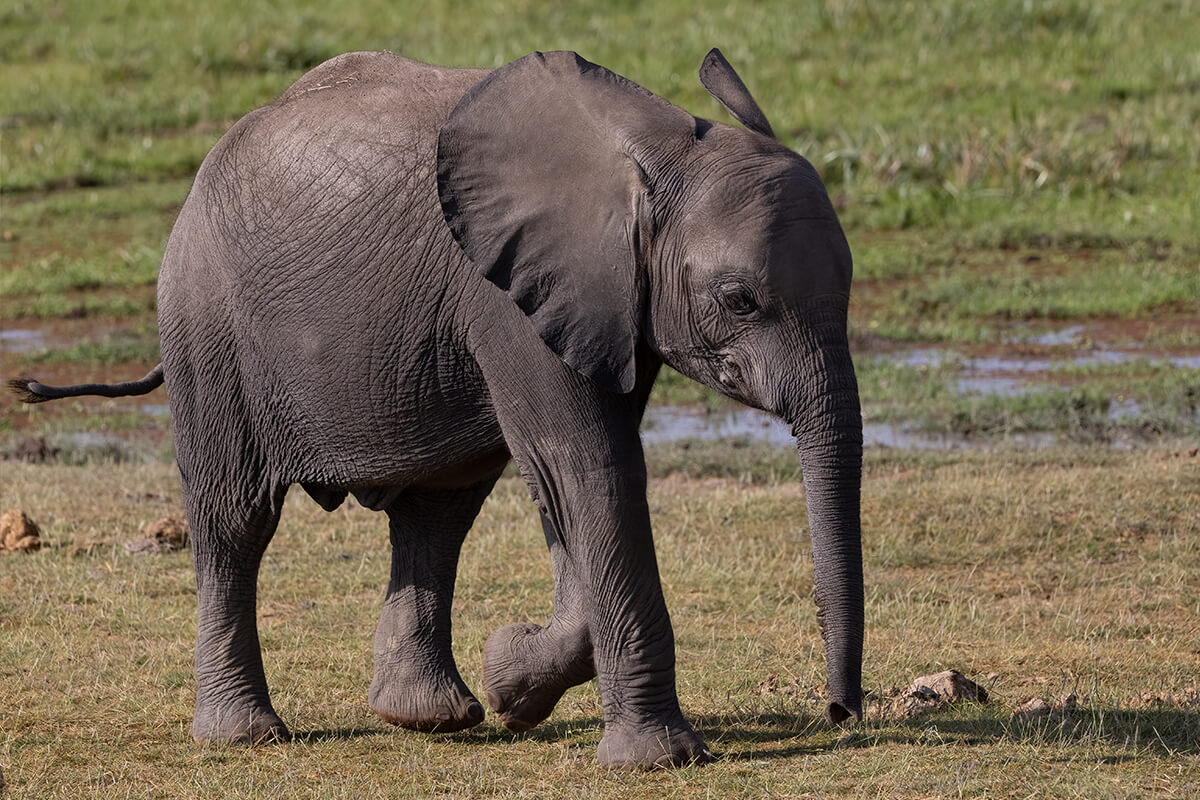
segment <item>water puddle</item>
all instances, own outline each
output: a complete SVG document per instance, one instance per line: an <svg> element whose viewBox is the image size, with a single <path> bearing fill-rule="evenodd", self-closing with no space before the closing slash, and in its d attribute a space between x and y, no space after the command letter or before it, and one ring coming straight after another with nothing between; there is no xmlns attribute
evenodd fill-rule
<svg viewBox="0 0 1200 800"><path fill-rule="evenodd" d="M0 352L7 353L27 353L43 348L45 344L45 335L41 330L18 329L5 329L0 331Z"/></svg>
<svg viewBox="0 0 1200 800"><path fill-rule="evenodd" d="M1085 354L1075 354L1058 357L990 356L968 356L937 348L911 350L876 358L906 366L936 368L947 366L956 366L969 373L1038 373L1051 372L1066 368L1125 364L1144 361L1150 364L1167 364L1177 368L1200 369L1200 354L1174 355L1160 354L1156 355L1135 349L1094 350Z"/></svg>
<svg viewBox="0 0 1200 800"><path fill-rule="evenodd" d="M649 445L689 440L743 439L784 448L791 448L796 445L787 424L765 413L752 409L740 408L709 412L695 407L666 406L647 408L642 427L643 444ZM888 423L868 423L863 426L864 447L928 450L960 450L984 446L989 442L977 441L961 435L924 433L909 430L900 425ZM1034 447L1051 446L1055 440L1052 434L1017 434L1005 438L1007 442Z"/></svg>

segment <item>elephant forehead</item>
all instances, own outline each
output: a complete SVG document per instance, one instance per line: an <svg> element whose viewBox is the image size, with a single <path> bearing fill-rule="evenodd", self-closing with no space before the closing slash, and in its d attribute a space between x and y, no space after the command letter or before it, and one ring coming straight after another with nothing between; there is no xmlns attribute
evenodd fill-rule
<svg viewBox="0 0 1200 800"><path fill-rule="evenodd" d="M691 245L691 263L701 276L714 279L731 272L739 274L786 302L797 301L819 294L848 294L852 267L851 253L837 219L795 218L777 224L751 224L745 220L731 227L713 226L696 236Z"/></svg>
<svg viewBox="0 0 1200 800"><path fill-rule="evenodd" d="M840 225L836 219L811 218L793 221L778 233L769 249L766 268L766 278L773 291L786 299L797 301L813 296L827 294L849 295L852 270L852 259L849 247Z"/></svg>

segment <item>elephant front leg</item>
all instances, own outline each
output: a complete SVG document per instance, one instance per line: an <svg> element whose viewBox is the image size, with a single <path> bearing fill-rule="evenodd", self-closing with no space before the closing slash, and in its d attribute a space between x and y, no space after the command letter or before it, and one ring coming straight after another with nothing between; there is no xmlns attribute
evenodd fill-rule
<svg viewBox="0 0 1200 800"><path fill-rule="evenodd" d="M645 471L634 429L630 438L626 438L607 463L547 463L535 452L526 453L523 468L555 529L562 531L565 553L577 572L604 712L605 732L598 749L598 760L608 766L622 768L652 768L707 762L712 754L682 715L676 694L674 637L661 588L652 541L645 492ZM560 448L547 447L543 452L563 452Z"/></svg>
<svg viewBox="0 0 1200 800"><path fill-rule="evenodd" d="M388 509L392 555L391 577L376 634L374 650L375 671L368 698L371 709L389 723L424 732L452 732L480 724L485 710L464 684L451 653L451 609L459 552L468 530L495 481L495 476L478 484L460 489L412 489L405 492Z"/></svg>
<svg viewBox="0 0 1200 800"><path fill-rule="evenodd" d="M584 597L585 590L572 560L567 557L560 536L546 516L542 515L541 522L551 555L555 585L554 613L545 627L529 622L511 624L496 631L487 639L483 654L483 680L487 702L505 727L515 732L526 731L546 719L568 688L587 682L596 676Z"/></svg>

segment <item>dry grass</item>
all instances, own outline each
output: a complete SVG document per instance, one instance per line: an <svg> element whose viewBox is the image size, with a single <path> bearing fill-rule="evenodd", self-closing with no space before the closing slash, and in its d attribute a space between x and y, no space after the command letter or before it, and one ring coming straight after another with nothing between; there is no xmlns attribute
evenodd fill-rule
<svg viewBox="0 0 1200 800"><path fill-rule="evenodd" d="M174 469L162 464L91 467L1 465L0 507L21 506L39 522L50 545L38 554L0 559L0 761L11 797L448 796L541 797L955 797L1187 797L1200 780L1200 720L1195 706L1200 647L1200 544L1200 459L1172 452L1094 452L871 456L864 495L869 627L866 662L867 688L901 687L920 674L954 666L989 687L994 701L911 720L875 715L849 733L825 726L809 690L822 684L824 670L814 616L802 490L793 482L671 476L652 482L659 557L678 638L680 690L684 706L722 760L708 768L645 776L610 775L593 764L600 711L594 685L572 690L545 726L518 738L487 722L472 733L432 737L388 729L366 709L372 632L388 569L383 518L356 507L326 515L299 493L292 497L262 572L259 621L275 704L299 736L291 745L254 749L201 747L189 740L194 583L187 553L130 557L120 544L178 503ZM456 654L469 686L479 687L480 647L489 630L518 618L542 619L549 611L552 580L531 507L519 482L507 478L488 502L464 552L456 605ZM1079 710L1028 720L1010 715L1030 695L1052 700L1069 691L1079 696Z"/></svg>

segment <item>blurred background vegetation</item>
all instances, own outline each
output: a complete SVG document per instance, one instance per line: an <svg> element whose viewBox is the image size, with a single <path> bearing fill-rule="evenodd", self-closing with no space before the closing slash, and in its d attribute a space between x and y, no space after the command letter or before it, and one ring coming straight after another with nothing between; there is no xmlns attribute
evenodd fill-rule
<svg viewBox="0 0 1200 800"><path fill-rule="evenodd" d="M1192 1L1056 0L893 2L835 0L566 3L538 1L427 3L357 0L335 4L305 0L180 2L4 1L0 16L0 328L17 331L0 342L2 371L108 378L155 363L153 286L163 243L197 166L224 129L250 109L270 101L307 69L345 50L384 49L437 64L497 66L535 49L574 49L702 116L728 120L695 77L705 51L719 45L744 77L783 140L817 165L842 216L857 262L851 326L868 420L956 434L1052 431L1099 439L1121 432L1191 434L1200 426L1200 64L1200 5ZM719 404L719 400L668 372L657 402ZM4 408L0 429L53 427L56 413ZM963 390L962 379L982 375L1006 390ZM904 358L897 350L935 346L936 358ZM1115 351L1119 357L1079 362L1080 354Z"/></svg>

